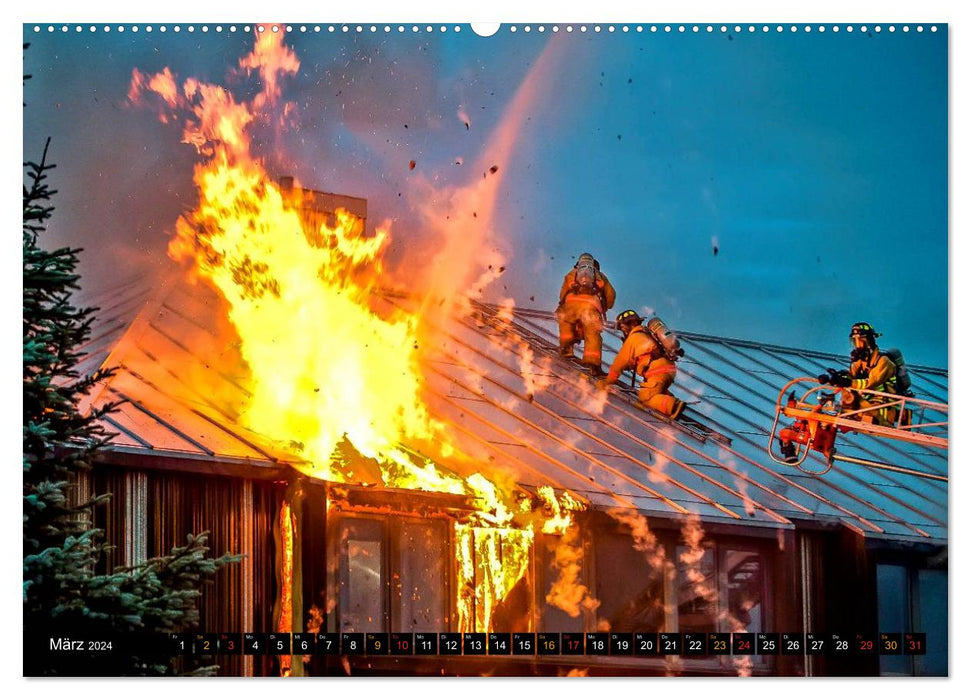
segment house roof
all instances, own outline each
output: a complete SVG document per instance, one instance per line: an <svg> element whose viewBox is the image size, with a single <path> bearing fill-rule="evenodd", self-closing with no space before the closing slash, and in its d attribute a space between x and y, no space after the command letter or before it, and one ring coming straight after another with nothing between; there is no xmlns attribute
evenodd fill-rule
<svg viewBox="0 0 971 700"><path fill-rule="evenodd" d="M677 332L685 351L672 392L689 402L691 414L707 428L702 433L637 408L632 393L616 387L599 394L588 376L556 357L557 328L549 312L473 303L474 314L451 318L441 330L443 342L424 362L426 403L433 416L452 425L451 437L460 453L511 476L527 491L545 485L572 491L598 509L632 508L651 516L675 518L693 512L703 519L762 528L793 528L796 524L843 525L866 537L944 544L947 537L947 452L858 434L840 436L837 452L862 463L838 462L821 477L770 461L765 449L779 391L792 377L814 375L846 359L836 355L681 331ZM279 443L240 426L237 419L246 400L245 369L234 348L219 342L219 300L206 286L172 282L156 287L134 281L110 291L101 302L100 320L81 366L84 372L105 365L120 368L90 399L96 405L121 400L121 407L103 420L116 435L109 450L129 456L166 456L267 469L299 459ZM947 402L948 371L908 364L917 397ZM621 338L605 330L604 360L611 362ZM384 308L412 305L408 299L389 294L378 298ZM812 455L806 465L822 471L824 464ZM878 468L887 463L904 471Z"/></svg>

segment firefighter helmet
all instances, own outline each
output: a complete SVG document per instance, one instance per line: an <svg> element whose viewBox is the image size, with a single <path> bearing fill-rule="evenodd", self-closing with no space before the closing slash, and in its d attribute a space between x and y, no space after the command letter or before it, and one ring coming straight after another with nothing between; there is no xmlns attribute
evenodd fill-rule
<svg viewBox="0 0 971 700"><path fill-rule="evenodd" d="M627 309L618 314L616 318L616 327L624 333L625 337L629 332L629 330L643 322L643 319L635 310Z"/></svg>
<svg viewBox="0 0 971 700"><path fill-rule="evenodd" d="M864 336L871 344L875 343L875 338L880 336L870 324L862 322L853 324L850 333L850 340L857 336Z"/></svg>
<svg viewBox="0 0 971 700"><path fill-rule="evenodd" d="M583 252L578 258L576 263L574 267L579 267L583 265L591 265L598 271L600 270L600 266L599 261L597 261L591 253Z"/></svg>

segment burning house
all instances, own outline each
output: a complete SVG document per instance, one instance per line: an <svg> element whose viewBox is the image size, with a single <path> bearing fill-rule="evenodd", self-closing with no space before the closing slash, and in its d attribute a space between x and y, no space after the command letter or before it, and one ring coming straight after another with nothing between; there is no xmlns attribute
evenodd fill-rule
<svg viewBox="0 0 971 700"><path fill-rule="evenodd" d="M484 303L482 290L504 270L488 234L503 168L534 88L552 59L544 53L515 97L470 186L447 192L435 201L441 249L414 253L412 286L400 285L383 269L390 232L369 224L366 200L310 191L289 180L274 183L249 148L250 129L280 96L279 79L300 65L279 36L266 31L239 67L262 78L263 90L243 103L222 87L133 71L130 100L154 99L166 124L187 116L182 139L202 155L193 175L200 201L177 220L167 252L186 272L159 286L137 281L108 291L99 299L101 328L91 339L81 371L117 367L90 397L91 405L121 402L104 424L115 435L81 489L114 495L96 518L117 548L105 566L127 565L166 552L191 532L210 531L213 551L243 554L243 560L221 571L201 599L201 631L208 633L566 633L925 633L925 655L581 655L219 655L215 660L225 675L408 674L503 675L938 675L947 673L947 452L849 432L836 440L841 461L815 475L773 462L766 453L779 389L794 377L815 374L844 359L830 354L682 331L676 391L689 402L692 423L672 422L639 408L624 387L600 391L589 377L558 357L554 316L512 302ZM948 371L910 366L916 396L946 403ZM620 338L605 330L605 361L618 352Z"/></svg>
<svg viewBox="0 0 971 700"><path fill-rule="evenodd" d="M765 453L777 392L793 376L818 373L842 359L825 353L685 332L676 390L690 402L697 425L674 423L638 409L627 391L598 392L589 377L557 358L556 320L547 312L470 301L423 336L414 397L431 432L400 430L388 444L367 441L367 432L326 407L328 391L395 401L397 367L366 364L359 368L344 354L319 385L286 377L288 358L284 330L265 330L270 375L254 377L255 352L228 327L232 306L207 283L176 281L152 289L137 281L108 291L99 299L101 321L82 370L115 365L118 373L102 384L91 402L122 401L104 423L115 435L84 487L114 494L98 521L118 547L107 566L130 564L163 553L191 532L210 530L213 551L245 554L205 589L201 604L203 632L769 632L926 632L927 655L631 656L217 656L223 674L597 674L934 675L947 674L947 458L943 451L852 434L839 438L839 454L849 458L818 477L772 463ZM414 313L419 300L372 286L365 291L368 312L384 322ZM947 371L912 365L913 389L918 396L947 401ZM336 221L320 202L366 214L366 202L310 193L303 201L321 221ZM332 426L307 424L307 410L339 422L345 432L313 446ZM322 342L310 316L297 331L306 345ZM257 391L277 391L270 404L254 412ZM620 342L607 331L604 350L608 361ZM377 380L375 392L357 383Z"/></svg>

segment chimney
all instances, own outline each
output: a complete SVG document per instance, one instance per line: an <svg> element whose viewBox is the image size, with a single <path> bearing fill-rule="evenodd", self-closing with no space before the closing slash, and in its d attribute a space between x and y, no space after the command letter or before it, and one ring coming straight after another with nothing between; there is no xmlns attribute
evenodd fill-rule
<svg viewBox="0 0 971 700"><path fill-rule="evenodd" d="M281 176L279 179L279 185L282 191L289 192L293 190L294 184L294 180L293 176Z"/></svg>

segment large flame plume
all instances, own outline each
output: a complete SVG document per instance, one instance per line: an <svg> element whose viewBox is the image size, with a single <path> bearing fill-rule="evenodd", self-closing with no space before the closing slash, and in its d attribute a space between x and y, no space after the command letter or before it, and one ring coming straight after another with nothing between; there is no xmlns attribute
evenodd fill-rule
<svg viewBox="0 0 971 700"><path fill-rule="evenodd" d="M422 381L418 358L423 326L421 312L376 310L375 293L387 285L382 258L391 237L387 228L368 236L361 220L340 209L330 221L308 220L302 189L275 185L252 148L252 130L270 123L270 114L292 115L293 104L281 103L283 80L301 65L279 31L257 31L254 49L239 61L237 74L254 76L262 87L248 100L238 99L228 88L190 78L179 80L168 67L153 76L134 69L128 97L135 104L152 99L164 123L183 123L182 139L203 157L193 171L199 199L195 208L178 219L168 250L170 257L186 264L191 277L208 283L222 296L248 376L239 422L304 457L309 475L332 481L352 481L358 457L344 447L379 465L384 486L470 495L480 510L454 528L460 579L465 583L456 594L460 631L488 630L497 607L527 572L535 531L568 533L577 503L568 495L543 497L553 512L548 522L531 518L515 520L512 495L479 472L463 479L403 447L406 442L434 447L437 458L451 455L446 427L431 419L421 399ZM484 178L484 183L449 195L476 216L475 236L443 251L435 269L449 271L436 288L457 296L501 273L500 255L486 272L473 273L477 252L491 235L496 179ZM511 120L506 120L493 141L499 156L507 159L515 136ZM511 111L521 119L529 86L519 92ZM285 606L280 628L292 626L293 611Z"/></svg>
<svg viewBox="0 0 971 700"><path fill-rule="evenodd" d="M346 476L331 459L336 448L345 437L361 455L380 461L391 481L411 480L434 489L465 493L460 483L436 475L427 465L415 466L398 447L400 439L430 439L436 431L419 398L421 382L414 350L418 342L413 317L380 317L369 307L372 288L382 277L381 254L389 238L386 230L367 237L361 220L341 210L332 224L308 232L299 202L270 181L261 163L251 155L249 130L264 110L280 99L280 78L300 67L295 55L283 44L281 32L260 32L254 50L240 61L240 69L260 74L263 89L247 102L238 102L227 89L188 78L179 89L168 69L153 77L134 72L130 96L136 99L146 90L161 96L164 106L191 112L182 137L208 159L196 165L194 178L199 194L198 207L179 218L168 252L176 260L189 262L193 272L213 285L227 302L228 315L240 339L240 352L250 372L250 395L240 419L249 428L274 438L284 438L308 460L313 476L340 481Z"/></svg>

